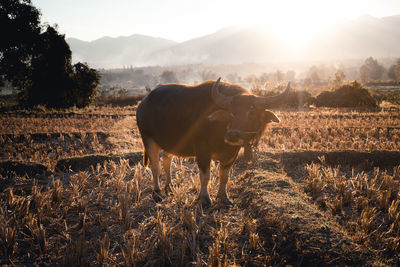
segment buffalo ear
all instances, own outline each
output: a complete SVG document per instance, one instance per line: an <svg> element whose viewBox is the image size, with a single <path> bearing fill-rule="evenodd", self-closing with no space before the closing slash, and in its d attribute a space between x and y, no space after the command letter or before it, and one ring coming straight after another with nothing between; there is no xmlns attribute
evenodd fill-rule
<svg viewBox="0 0 400 267"><path fill-rule="evenodd" d="M231 119L231 114L228 112L224 110L217 110L208 116L208 120L214 122L223 122L230 121Z"/></svg>
<svg viewBox="0 0 400 267"><path fill-rule="evenodd" d="M264 113L264 119L265 123L274 122L279 123L280 121L280 119L272 112L268 110L265 110Z"/></svg>

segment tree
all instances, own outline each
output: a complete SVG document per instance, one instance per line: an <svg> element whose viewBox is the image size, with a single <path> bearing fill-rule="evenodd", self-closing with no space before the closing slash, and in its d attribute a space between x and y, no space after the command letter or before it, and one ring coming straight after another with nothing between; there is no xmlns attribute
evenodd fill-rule
<svg viewBox="0 0 400 267"><path fill-rule="evenodd" d="M304 84L304 86L309 87L307 86L311 86L312 82L311 78L310 77L306 77L308 78L305 78L303 82Z"/></svg>
<svg viewBox="0 0 400 267"><path fill-rule="evenodd" d="M258 79L256 75L254 74L251 74L247 75L245 78L244 76L244 81L249 84L250 84L250 85L258 82Z"/></svg>
<svg viewBox="0 0 400 267"><path fill-rule="evenodd" d="M310 77L312 81L312 82L314 85L318 85L320 82L320 78L317 72L315 71L311 73Z"/></svg>
<svg viewBox="0 0 400 267"><path fill-rule="evenodd" d="M284 78L284 74L279 70L277 70L274 75L274 79L279 82L283 80Z"/></svg>
<svg viewBox="0 0 400 267"><path fill-rule="evenodd" d="M73 90L73 83L70 76L72 72L71 59L71 52L68 45L65 40L64 36L59 34L54 27L48 26L45 32L41 33L41 41L36 44L35 52L29 66L30 70L29 80L30 84L22 88L23 94L23 99L21 99L21 103L27 106L31 106L39 104L55 107L64 107L70 104L65 102L70 100L67 96L69 91Z"/></svg>
<svg viewBox="0 0 400 267"><path fill-rule="evenodd" d="M364 83L365 82L369 80L373 80L375 81L381 79L385 71L385 68L379 64L377 60L372 57L370 57L365 60L364 66L363 64L360 68L360 73L361 79Z"/></svg>
<svg viewBox="0 0 400 267"><path fill-rule="evenodd" d="M334 81L339 84L343 81L346 76L345 76L344 72L340 69L338 69L335 73L335 79Z"/></svg>
<svg viewBox="0 0 400 267"><path fill-rule="evenodd" d="M397 65L395 69L395 72L397 81L400 81L400 57L397 61Z"/></svg>
<svg viewBox="0 0 400 267"><path fill-rule="evenodd" d="M0 24L2 28L2 38L0 38L0 82L2 83L6 80L11 81L13 86L19 87L25 85L26 81L26 77L29 67L29 63L34 54L36 44L39 40L41 30L40 23L40 12L32 5L30 0L23 0L19 1L11 0L2 0L0 7Z"/></svg>
<svg viewBox="0 0 400 267"><path fill-rule="evenodd" d="M292 70L288 70L290 71L287 71L286 76L286 80L293 82L295 81L296 73L296 72Z"/></svg>
<svg viewBox="0 0 400 267"><path fill-rule="evenodd" d="M393 80L395 81L397 80L396 69L397 65L393 64L395 65L391 65L387 72L388 78Z"/></svg>
<svg viewBox="0 0 400 267"><path fill-rule="evenodd" d="M236 83L240 82L241 78L240 77L237 73L229 73L227 76L227 80L231 82Z"/></svg>
<svg viewBox="0 0 400 267"><path fill-rule="evenodd" d="M259 79L260 83L264 85L269 81L269 77L268 73L263 72L265 73L260 74Z"/></svg>
<svg viewBox="0 0 400 267"><path fill-rule="evenodd" d="M369 75L369 71L367 66L364 65L360 67L360 78L363 83L367 82Z"/></svg>
<svg viewBox="0 0 400 267"><path fill-rule="evenodd" d="M218 74L212 71L202 70L204 71L200 71L199 73L203 81L210 80L216 80L218 78Z"/></svg>
<svg viewBox="0 0 400 267"><path fill-rule="evenodd" d="M10 81L21 90L20 103L28 107L40 104L52 107L67 107L75 105L81 108L89 103L93 98L100 80L96 70L90 69L87 65L80 63L74 66L71 65L71 51L65 40L65 36L59 33L55 27L40 24L40 12L32 5L30 0L3 0L0 9L0 22L6 26L7 38L1 39L0 64L0 78Z"/></svg>
<svg viewBox="0 0 400 267"><path fill-rule="evenodd" d="M175 73L173 71L165 70L160 76L161 83L174 83L178 82L178 80Z"/></svg>
<svg viewBox="0 0 400 267"><path fill-rule="evenodd" d="M309 77L313 85L319 85L321 81L322 76L323 78L323 73L322 68L316 67L318 66L312 65L308 71L308 79Z"/></svg>
<svg viewBox="0 0 400 267"><path fill-rule="evenodd" d="M95 97L97 93L97 89L100 82L100 76L98 72L94 69L90 68L87 64L81 63L76 63L73 67L72 74L73 72L72 78L74 86L73 87L74 89L70 91L70 97L71 101L69 105L75 105L80 108L88 105L93 102Z"/></svg>

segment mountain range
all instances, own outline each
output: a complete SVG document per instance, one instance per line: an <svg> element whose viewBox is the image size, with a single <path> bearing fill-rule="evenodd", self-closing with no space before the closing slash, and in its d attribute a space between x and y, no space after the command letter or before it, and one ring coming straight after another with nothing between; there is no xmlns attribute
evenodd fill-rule
<svg viewBox="0 0 400 267"><path fill-rule="evenodd" d="M265 26L239 27L232 27L224 28L214 33L180 43L171 40L136 34L126 37L119 37L115 38L105 37L89 42L84 41L74 38L66 38L73 53L73 61L84 61L97 68L120 68L124 66L144 66L159 65L164 66L190 64L238 64L246 62L273 62L299 60L326 60L364 58L371 56L376 57L400 57L400 15L380 18L365 15L351 21L344 21L324 31L314 35L302 48L294 50L287 42L280 38L269 28Z"/></svg>

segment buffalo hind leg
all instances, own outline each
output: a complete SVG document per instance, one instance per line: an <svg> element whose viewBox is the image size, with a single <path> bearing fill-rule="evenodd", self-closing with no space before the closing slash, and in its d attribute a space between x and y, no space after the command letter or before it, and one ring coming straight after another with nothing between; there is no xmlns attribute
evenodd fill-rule
<svg viewBox="0 0 400 267"><path fill-rule="evenodd" d="M153 178L153 197L156 202L158 202L162 200L162 196L161 191L159 185L160 167L159 156L160 148L154 141L150 139L147 143L146 149L149 156L150 163L150 167L152 172Z"/></svg>
<svg viewBox="0 0 400 267"><path fill-rule="evenodd" d="M220 163L219 176L219 189L217 195L217 201L224 205L233 206L233 204L228 197L227 192L226 186L229 178L229 172L231 168L231 165L225 166L221 164Z"/></svg>
<svg viewBox="0 0 400 267"><path fill-rule="evenodd" d="M163 168L166 174L166 180L165 189L165 193L167 194L171 191L170 187L171 183L171 163L173 155L168 153L164 151L163 166Z"/></svg>
<svg viewBox="0 0 400 267"><path fill-rule="evenodd" d="M208 190L208 184L210 177L210 159L206 160L207 159L197 159L198 163L199 170L200 176L200 191L199 195L198 200L202 206L207 207L211 205L211 201Z"/></svg>

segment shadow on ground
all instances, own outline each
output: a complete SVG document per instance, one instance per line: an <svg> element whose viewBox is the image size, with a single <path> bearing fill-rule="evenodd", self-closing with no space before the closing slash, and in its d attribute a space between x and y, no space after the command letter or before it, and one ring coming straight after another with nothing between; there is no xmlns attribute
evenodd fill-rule
<svg viewBox="0 0 400 267"><path fill-rule="evenodd" d="M354 169L355 172L366 171L370 171L377 167L381 169L385 169L389 172L393 171L393 167L400 165L400 151L373 151L369 152L349 151L321 152L322 151L304 151L300 152L292 152L274 153L262 152L261 155L271 159L270 161L278 162L279 161L288 175L296 181L301 181L305 173L305 169L304 168L306 164L325 162L323 163L330 166L342 166L342 170L348 169L349 170Z"/></svg>

